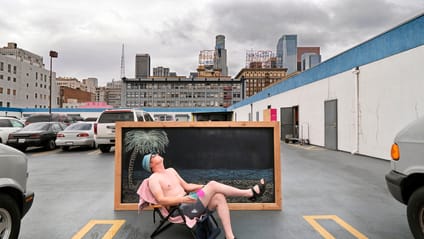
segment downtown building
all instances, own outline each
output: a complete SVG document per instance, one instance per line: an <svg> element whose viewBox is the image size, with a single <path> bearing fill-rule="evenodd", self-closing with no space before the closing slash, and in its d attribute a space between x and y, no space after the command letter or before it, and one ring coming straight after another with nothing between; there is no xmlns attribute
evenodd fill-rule
<svg viewBox="0 0 424 239"><path fill-rule="evenodd" d="M52 71L52 80L50 81L50 71L45 68L42 57L23 49L18 48L16 43L8 43L8 45L0 49L0 107L31 108L49 108L50 104L50 93L52 98L50 107L55 108L59 106L58 87L56 83L56 73ZM51 92L50 89L50 83L51 81Z"/></svg>
<svg viewBox="0 0 424 239"><path fill-rule="evenodd" d="M158 108L201 107L227 107L242 100L243 89L241 80L235 80L228 77L198 77L194 78L178 77L154 77L150 78L123 78L122 83L121 106L135 108L139 107L148 108Z"/></svg>

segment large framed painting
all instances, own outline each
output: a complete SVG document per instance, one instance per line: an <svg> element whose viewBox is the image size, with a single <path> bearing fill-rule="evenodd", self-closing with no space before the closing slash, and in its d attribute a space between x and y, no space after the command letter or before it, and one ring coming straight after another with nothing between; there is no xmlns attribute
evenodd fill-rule
<svg viewBox="0 0 424 239"><path fill-rule="evenodd" d="M253 203L244 198L227 197L231 210L282 210L280 146L279 122L223 122L116 122L115 168L115 187L114 210L137 210L138 196L136 192L141 182L151 174L142 169L141 162L144 155L150 152L159 152L164 158L165 167L173 167L187 182L205 184L209 181L213 180L241 188L249 188L258 183L260 178L264 178L267 182L265 194L257 201Z"/></svg>

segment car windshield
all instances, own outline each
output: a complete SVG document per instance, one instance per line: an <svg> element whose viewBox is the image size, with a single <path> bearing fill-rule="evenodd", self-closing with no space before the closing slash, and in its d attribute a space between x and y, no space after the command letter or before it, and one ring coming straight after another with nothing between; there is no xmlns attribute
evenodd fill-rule
<svg viewBox="0 0 424 239"><path fill-rule="evenodd" d="M98 123L113 123L117 121L134 121L134 116L132 112L125 112L119 111L121 112L106 112L101 115L99 119Z"/></svg>
<svg viewBox="0 0 424 239"><path fill-rule="evenodd" d="M92 124L82 123L77 123L73 124L69 126L65 129L65 131L78 130L91 130L92 126Z"/></svg>
<svg viewBox="0 0 424 239"><path fill-rule="evenodd" d="M35 123L27 125L24 129L26 130L24 131L39 131L37 130L47 131L49 128L49 124L41 123Z"/></svg>

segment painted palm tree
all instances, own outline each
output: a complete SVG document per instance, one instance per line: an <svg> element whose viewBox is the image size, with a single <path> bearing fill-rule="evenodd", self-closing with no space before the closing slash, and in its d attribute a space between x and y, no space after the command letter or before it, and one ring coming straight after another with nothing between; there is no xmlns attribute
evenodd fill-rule
<svg viewBox="0 0 424 239"><path fill-rule="evenodd" d="M165 131L161 130L132 130L127 132L125 138L125 146L126 152L131 152L130 160L128 170L128 184L130 189L135 190L137 185L133 181L134 164L139 155L141 155L141 160L145 154L152 153L157 153L161 154L165 152L165 148L168 144L169 140Z"/></svg>

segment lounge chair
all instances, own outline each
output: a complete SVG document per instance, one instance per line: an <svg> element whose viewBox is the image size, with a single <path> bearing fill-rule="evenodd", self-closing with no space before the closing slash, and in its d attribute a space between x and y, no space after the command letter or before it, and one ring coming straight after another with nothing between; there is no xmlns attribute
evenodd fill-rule
<svg viewBox="0 0 424 239"><path fill-rule="evenodd" d="M138 188L137 193L139 196L139 202L138 207L140 212L144 209L150 206L153 210L153 221L156 225L156 214L160 217L159 223L152 234L150 236L152 239L170 227L176 224L185 225L190 231L193 236L193 238L198 239L202 238L207 239L215 239L219 235L221 231L216 220L213 215L213 212L207 210L204 214L197 218L190 218L184 215L182 211L179 206L174 206L169 208L169 210L164 206L158 204L151 192L148 183L148 179L145 179Z"/></svg>

